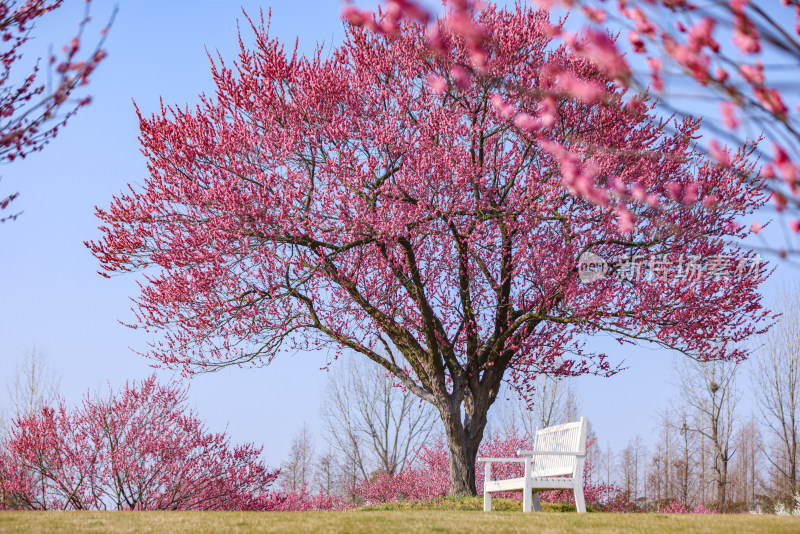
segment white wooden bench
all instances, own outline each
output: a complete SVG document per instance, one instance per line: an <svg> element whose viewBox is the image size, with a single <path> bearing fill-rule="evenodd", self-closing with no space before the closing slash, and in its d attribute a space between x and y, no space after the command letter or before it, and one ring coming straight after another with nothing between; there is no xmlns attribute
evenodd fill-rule
<svg viewBox="0 0 800 534"><path fill-rule="evenodd" d="M478 461L485 462L484 501L484 512L491 512L491 492L523 492L523 512L542 511L538 493L544 491L571 489L574 493L578 513L586 513L583 489L583 474L586 451L586 440L588 421L587 417L581 417L580 421L537 430L534 441L533 450L520 450L516 452L520 458L478 458ZM501 480L491 480L491 463L512 462L524 463L524 477Z"/></svg>

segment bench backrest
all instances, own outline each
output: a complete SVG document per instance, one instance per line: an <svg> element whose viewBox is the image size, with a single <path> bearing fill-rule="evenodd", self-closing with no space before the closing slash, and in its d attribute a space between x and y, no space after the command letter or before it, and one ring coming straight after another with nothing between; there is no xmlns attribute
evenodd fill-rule
<svg viewBox="0 0 800 534"><path fill-rule="evenodd" d="M533 450L538 451L573 452L585 455L586 438L588 427L588 419L584 416L579 421L540 429L536 431ZM582 475L583 461L572 455L562 455L540 456L534 455L531 469L533 477L568 476Z"/></svg>

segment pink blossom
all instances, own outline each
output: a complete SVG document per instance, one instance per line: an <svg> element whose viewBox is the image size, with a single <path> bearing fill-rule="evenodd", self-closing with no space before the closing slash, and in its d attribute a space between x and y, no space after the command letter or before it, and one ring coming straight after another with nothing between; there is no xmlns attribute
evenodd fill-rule
<svg viewBox="0 0 800 534"><path fill-rule="evenodd" d="M749 53L757 53L761 50L760 41L757 34L743 31L738 27L734 27L734 33L733 42L742 52Z"/></svg>
<svg viewBox="0 0 800 534"><path fill-rule="evenodd" d="M615 208L618 218L618 228L620 233L624 235L632 233L634 229L635 218L634 218L633 214L622 205L620 204Z"/></svg>
<svg viewBox="0 0 800 534"><path fill-rule="evenodd" d="M87 96L76 94L80 89L88 84L92 73L105 56L102 47L105 37L101 37L95 49L84 58L78 57L81 50L81 37L90 18L84 17L79 23L75 33L61 49L63 54L49 54L47 60L50 66L48 80L43 82L41 69L37 66L30 68L27 64L36 65L38 61L29 62L25 45L34 37L38 20L62 6L62 1L14 1L3 2L1 9L3 48L0 64L0 116L4 119L0 128L0 159L8 162L24 158L30 153L42 150L46 144L56 136L59 131L78 110L88 104ZM16 194L0 199L5 202L11 202ZM23 57L27 60L21 66L19 61ZM0 224L10 217L0 217Z"/></svg>
<svg viewBox="0 0 800 534"><path fill-rule="evenodd" d="M593 8L589 6L582 6L582 12L586 15L588 19L596 23L603 23L606 19L606 13L604 10L597 8Z"/></svg>
<svg viewBox="0 0 800 534"><path fill-rule="evenodd" d="M494 93L491 98L492 105L499 111L502 117L506 119L510 119L515 113L515 109L513 105L504 101L501 95L497 93Z"/></svg>
<svg viewBox="0 0 800 534"><path fill-rule="evenodd" d="M683 201L687 204L695 203L698 197L699 185L694 182L688 184L684 187L683 194Z"/></svg>
<svg viewBox="0 0 800 534"><path fill-rule="evenodd" d="M757 53L761 51L760 40L760 36L754 24L744 12L744 4L738 0L732 0L730 4L734 17L733 44L743 52L749 54Z"/></svg>
<svg viewBox="0 0 800 534"><path fill-rule="evenodd" d="M646 61L651 70L651 83L653 88L657 91L662 91L664 87L663 79L660 74L663 69L663 62L660 58L656 58L648 57Z"/></svg>
<svg viewBox="0 0 800 534"><path fill-rule="evenodd" d="M621 195L626 195L628 192L626 184L618 178L613 175L609 180L609 185L611 186L612 190Z"/></svg>
<svg viewBox="0 0 800 534"><path fill-rule="evenodd" d="M639 181L632 186L631 191L632 196L637 200L641 202L645 201L647 197L647 192L643 185Z"/></svg>
<svg viewBox="0 0 800 534"><path fill-rule="evenodd" d="M447 48L445 44L444 35L439 25L434 25L429 27L426 34L426 39L429 47L434 51L441 55L445 55L447 52Z"/></svg>
<svg viewBox="0 0 800 534"><path fill-rule="evenodd" d="M430 18L430 13L418 3L412 0L390 0L390 6L397 6L397 8L403 16L417 21L423 24L427 24Z"/></svg>
<svg viewBox="0 0 800 534"><path fill-rule="evenodd" d="M632 47L635 52L639 53L643 53L647 50L644 42L640 34L633 30L628 31L628 40Z"/></svg>
<svg viewBox="0 0 800 534"><path fill-rule="evenodd" d="M651 39L655 38L657 27L649 18L645 12L638 5L630 8L621 9L622 14L635 22L635 28L637 32L642 34Z"/></svg>
<svg viewBox="0 0 800 534"><path fill-rule="evenodd" d="M548 128L554 124L558 115L557 105L555 99L549 96L541 101L537 115L541 122L543 127Z"/></svg>
<svg viewBox="0 0 800 534"><path fill-rule="evenodd" d="M354 26L359 27L364 25L368 22L372 20L372 12L367 9L361 10L353 5L346 5L342 10L342 18Z"/></svg>
<svg viewBox="0 0 800 534"><path fill-rule="evenodd" d="M720 146L716 139L712 139L708 146L708 152L711 157L717 162L721 165L726 166L726 167L731 165L731 161L730 154L727 148Z"/></svg>
<svg viewBox="0 0 800 534"><path fill-rule="evenodd" d="M514 121L514 125L521 129L526 130L532 133L538 131L541 127L541 121L533 117L526 113L520 113L515 116Z"/></svg>
<svg viewBox="0 0 800 534"><path fill-rule="evenodd" d="M447 88L447 81L442 77L437 75L429 74L426 78L426 80L430 89L433 94L440 95L444 94Z"/></svg>
<svg viewBox="0 0 800 534"><path fill-rule="evenodd" d="M471 83L471 74L463 67L459 65L456 65L451 68L450 73L457 87L462 91L466 91L470 87Z"/></svg>
<svg viewBox="0 0 800 534"><path fill-rule="evenodd" d="M755 65L744 64L740 66L739 70L743 78L752 85L763 85L765 80L763 64L759 59L753 64Z"/></svg>
<svg viewBox="0 0 800 534"><path fill-rule="evenodd" d="M712 35L715 24L714 18L704 17L689 29L688 37L687 41L689 46L699 52L703 47L707 46L715 52L719 51L720 47Z"/></svg>
<svg viewBox="0 0 800 534"><path fill-rule="evenodd" d="M788 109L782 99L780 92L776 89L759 87L754 87L754 94L757 100L772 114L779 118L785 118L788 111Z"/></svg>
<svg viewBox="0 0 800 534"><path fill-rule="evenodd" d="M779 144L774 144L773 146L775 153L773 160L774 165L784 182L792 188L796 188L798 185L798 167L788 156L784 149Z"/></svg>
<svg viewBox="0 0 800 534"><path fill-rule="evenodd" d="M786 196L780 193L776 192L771 192L770 198L775 206L776 211L781 212L785 210L787 205L787 200Z"/></svg>
<svg viewBox="0 0 800 534"><path fill-rule="evenodd" d="M595 63L605 73L612 78L624 81L629 78L631 71L626 60L618 51L614 42L608 34L603 31L589 29L579 38L574 34L565 36L565 41L577 52L583 55Z"/></svg>
<svg viewBox="0 0 800 534"><path fill-rule="evenodd" d="M577 99L591 105L597 102L598 98L605 93L605 88L596 82L592 82L579 79L575 76L568 73L562 73L558 79L558 84L561 90L568 93Z"/></svg>
<svg viewBox="0 0 800 534"><path fill-rule="evenodd" d="M735 114L735 108L733 104L729 101L725 101L720 104L720 108L725 126L733 130L737 129L739 125L739 122Z"/></svg>
<svg viewBox="0 0 800 534"><path fill-rule="evenodd" d="M710 57L706 54L702 53L686 45L677 44L671 52L672 57L688 70L692 77L704 86L711 78L709 73Z"/></svg>
<svg viewBox="0 0 800 534"><path fill-rule="evenodd" d="M679 200L683 189L682 183L674 181L667 184L667 193L669 197L673 200Z"/></svg>

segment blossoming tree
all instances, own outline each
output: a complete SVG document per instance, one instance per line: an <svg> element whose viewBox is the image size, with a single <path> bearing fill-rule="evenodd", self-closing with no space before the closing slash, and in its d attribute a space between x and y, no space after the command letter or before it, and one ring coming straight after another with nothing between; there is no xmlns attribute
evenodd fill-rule
<svg viewBox="0 0 800 534"><path fill-rule="evenodd" d="M757 289L767 275L766 266L725 243L742 233L734 221L764 203L763 196L693 151L694 119L678 120L675 133L667 135L644 98L628 96L586 59L552 43L546 13L521 6L505 11L491 6L475 15L488 36L485 56L472 55L470 44L442 22L436 35L460 63L479 62L488 76L479 78L429 50L425 25L408 21L401 32L377 32L349 25L344 43L331 52L307 58L285 49L256 23L254 46L243 45L234 68L219 60L211 69L218 89L193 110L165 107L151 117L140 115L141 139L150 170L143 185L115 198L110 209L98 209L104 237L88 245L108 273L147 270L138 305L137 326L162 335L149 354L170 366L194 373L270 359L285 351L327 347L353 351L378 363L403 386L438 409L448 437L451 495L475 494L475 459L492 405L504 380L524 391L537 374L615 373L604 354L581 345L585 336L604 332L621 341L650 342L700 357L737 358L744 354L733 345L758 329L766 317ZM558 98L551 89L564 84L580 90L585 99ZM733 167L747 169L748 146L729 156ZM599 258L602 269L587 272L585 258ZM607 89L615 96L598 103L592 96Z"/></svg>
<svg viewBox="0 0 800 534"><path fill-rule="evenodd" d="M27 68L21 64L26 46L29 42L35 25L40 19L63 5L63 0L1 0L0 5L0 34L2 41L0 52L2 63L0 67L0 162L10 162L42 149L80 108L90 103L91 97L74 98L81 87L87 84L90 76L106 55L102 48L107 26L96 48L84 58L81 58L81 38L84 29L89 20L89 0L85 0L86 8L85 17L80 23L78 32L63 49L62 53L49 57L48 66L55 72L47 85L41 79L41 68L38 61ZM0 222L15 218L16 214L5 216L1 214L19 194L15 193L0 198Z"/></svg>

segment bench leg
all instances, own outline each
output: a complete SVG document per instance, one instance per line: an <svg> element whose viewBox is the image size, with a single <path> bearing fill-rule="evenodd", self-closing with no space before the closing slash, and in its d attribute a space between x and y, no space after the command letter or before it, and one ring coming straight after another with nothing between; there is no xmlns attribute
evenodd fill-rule
<svg viewBox="0 0 800 534"><path fill-rule="evenodd" d="M533 501L533 510L536 512L540 512L542 511L539 492L535 492L532 497Z"/></svg>
<svg viewBox="0 0 800 534"><path fill-rule="evenodd" d="M579 513L586 513L586 509L584 497L583 488L579 487L574 489L574 493L577 511Z"/></svg>
<svg viewBox="0 0 800 534"><path fill-rule="evenodd" d="M491 493L487 491L484 491L484 496L483 511L486 512L490 512L491 510Z"/></svg>
<svg viewBox="0 0 800 534"><path fill-rule="evenodd" d="M532 491L528 488L524 488L523 493L523 513L530 513L532 506Z"/></svg>

